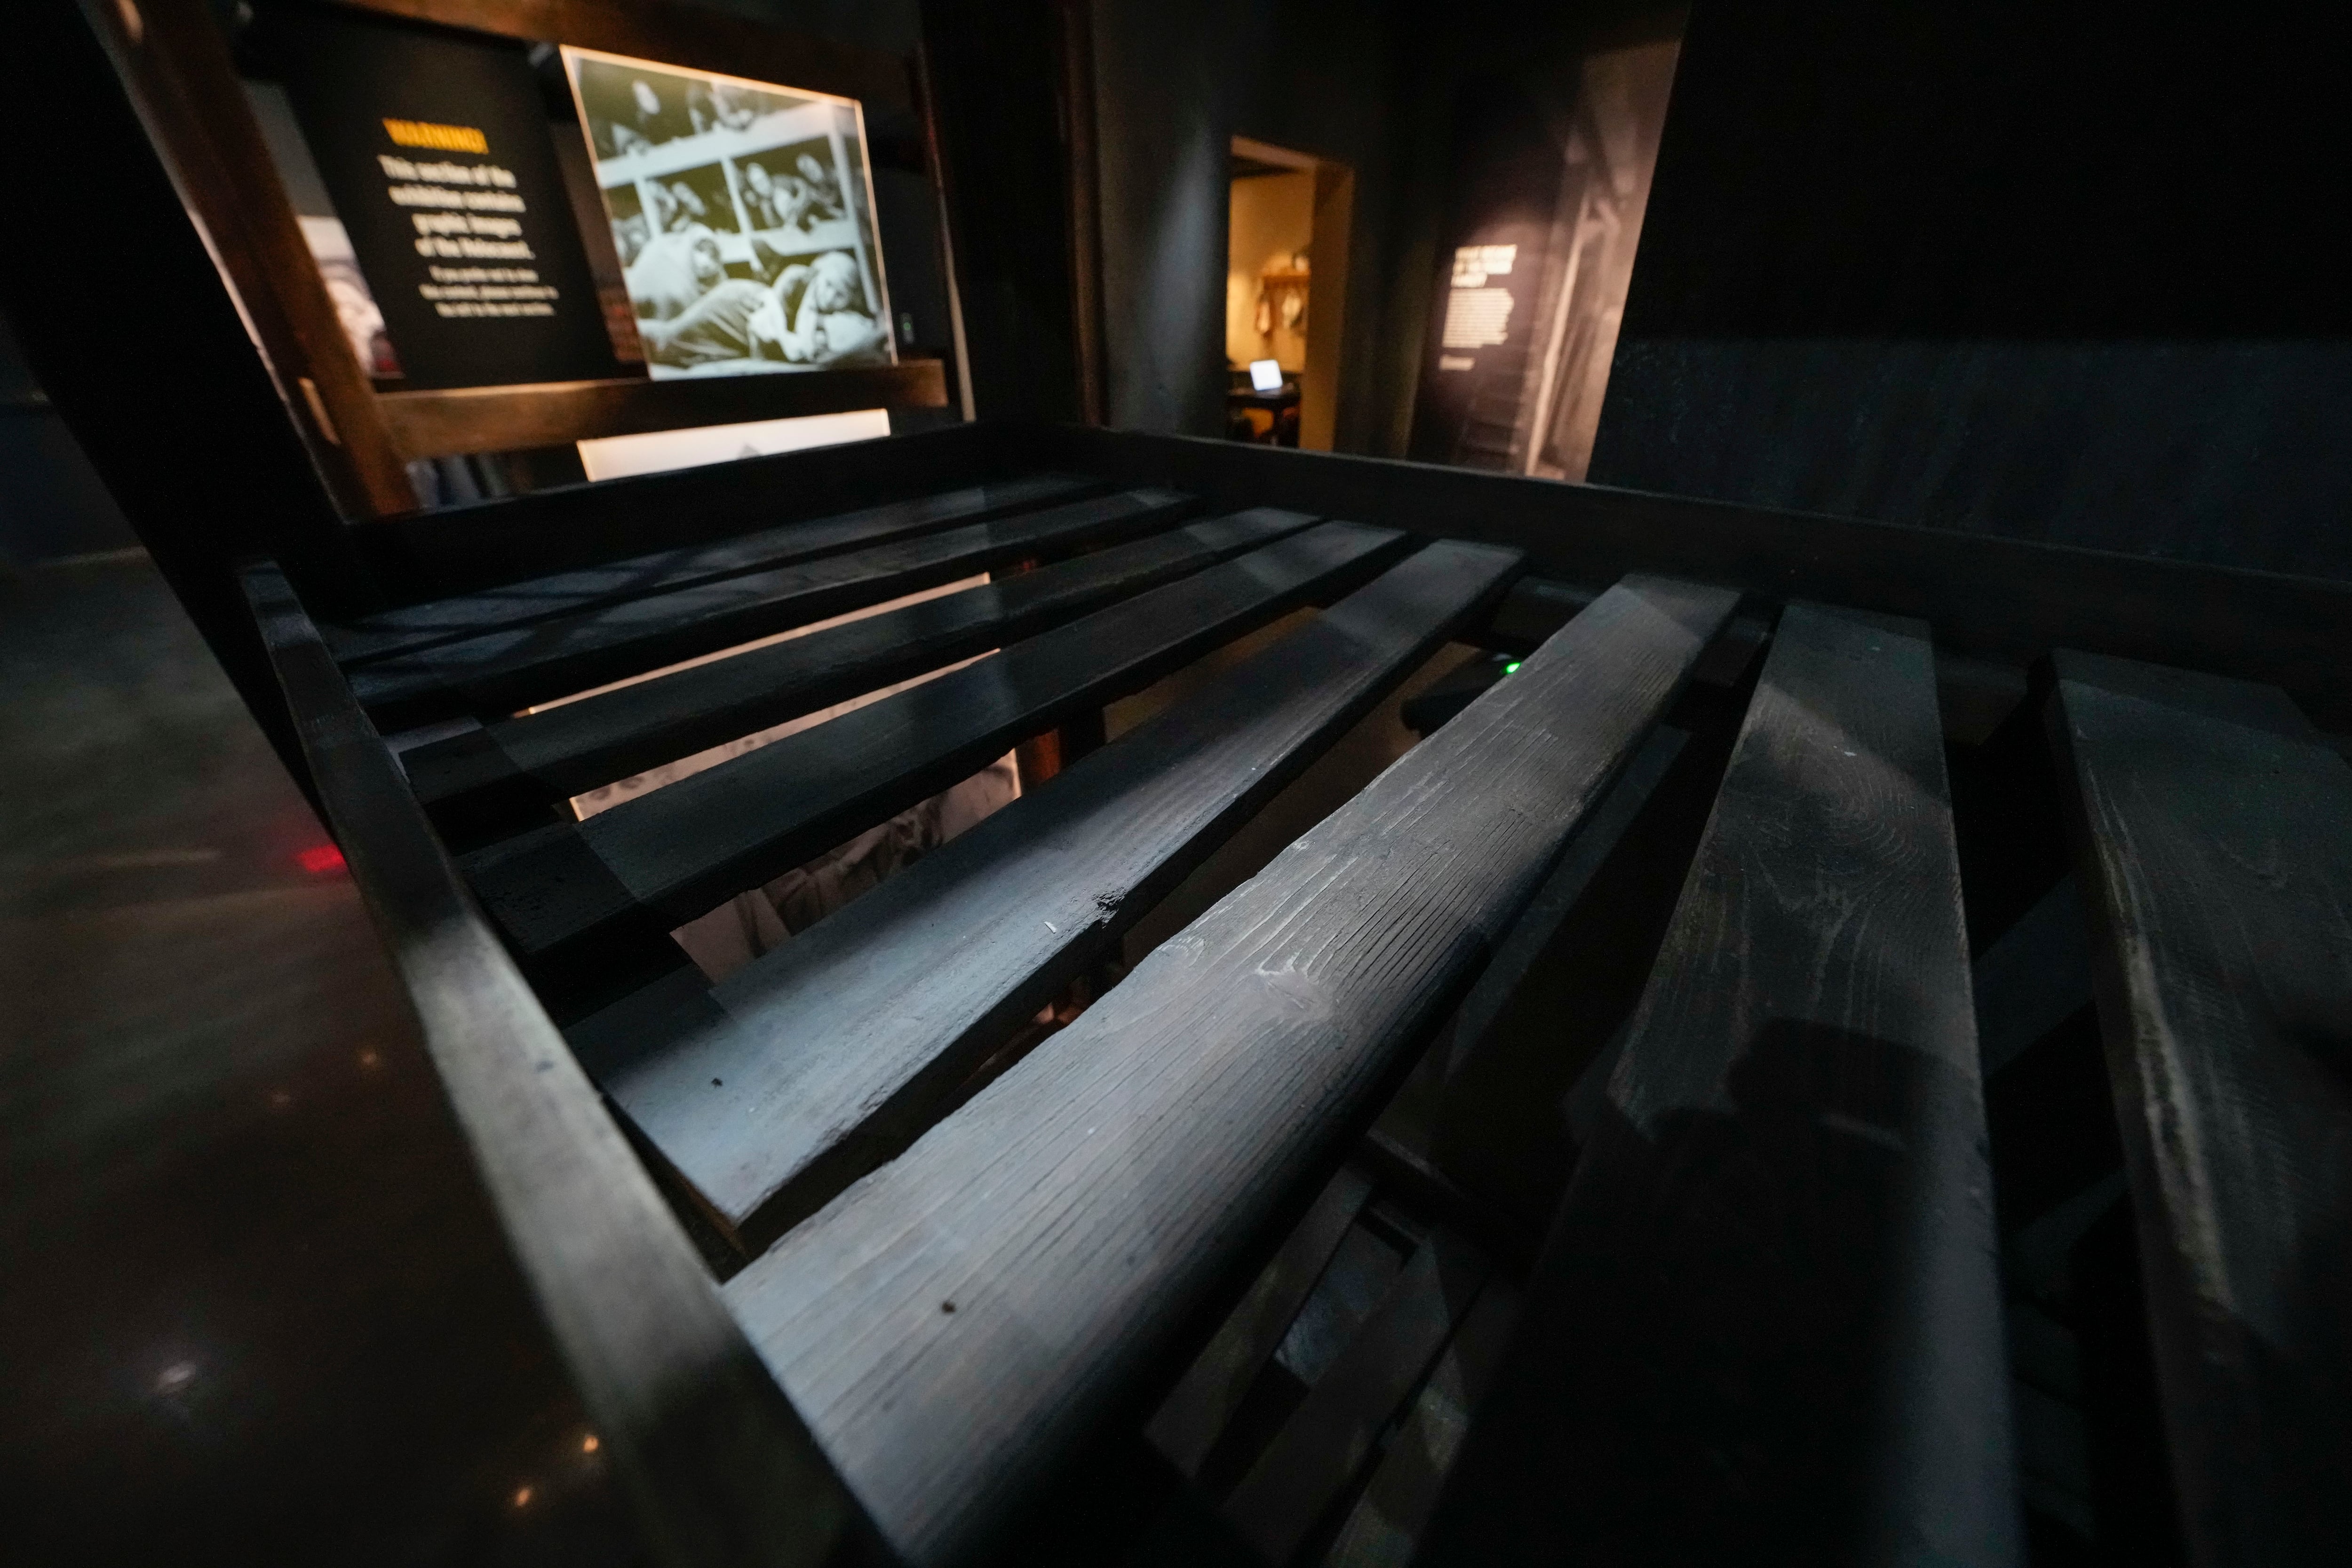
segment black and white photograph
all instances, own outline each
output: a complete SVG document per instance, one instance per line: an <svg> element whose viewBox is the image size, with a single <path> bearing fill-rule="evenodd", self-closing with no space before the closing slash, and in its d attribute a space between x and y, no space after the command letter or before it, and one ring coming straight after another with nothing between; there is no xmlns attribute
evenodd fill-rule
<svg viewBox="0 0 2352 1568"><path fill-rule="evenodd" d="M655 379L885 364L896 361L887 290L875 229L861 110L856 101L566 47L563 53L650 374Z"/></svg>

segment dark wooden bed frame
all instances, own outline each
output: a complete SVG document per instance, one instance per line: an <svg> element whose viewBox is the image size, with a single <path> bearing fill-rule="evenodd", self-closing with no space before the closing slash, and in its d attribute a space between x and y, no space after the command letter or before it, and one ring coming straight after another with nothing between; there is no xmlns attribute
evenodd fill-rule
<svg viewBox="0 0 2352 1568"><path fill-rule="evenodd" d="M0 130L24 147L26 210L75 211L80 244L0 252L0 289L39 380L340 844L395 962L508 1241L658 1563L968 1562L2055 1562L2050 1528L2120 1559L2212 1563L2352 1561L2351 1248L2352 836L2352 584L1341 457L1072 427L992 424L411 514L392 441L329 442L295 389L330 321L243 318L224 281L294 265L283 223L246 233L202 168L159 160L177 90L146 79L194 5L29 5L0 58ZM713 987L666 932L1040 735L1067 764L977 826ZM1444 647L1498 649L1418 698L1433 733L1122 974L1120 940ZM574 822L566 795L993 648L989 658ZM992 582L530 715L527 707L985 572ZM1198 677L1146 723L1107 740L1103 704L1179 669ZM1138 1452L1175 1483L1139 1518L1118 1466ZM625 6L499 4L621 24Z"/></svg>
<svg viewBox="0 0 2352 1568"><path fill-rule="evenodd" d="M326 570L243 574L314 785L403 972L513 1244L663 1561L961 1560L1014 1542L1108 1433L1156 1447L1219 1548L1267 1563L1744 1560L2022 1562L2047 1391L2028 1374L2021 1238L2079 1248L2124 1170L2179 1535L2196 1562L2317 1560L2347 1540L2341 1211L2352 1175L2352 775L2327 728L2347 726L2347 585L1885 525L1182 438L987 424L361 524ZM1100 736L1100 709L1306 604L1320 612L1108 744L1068 743L1068 765L970 832L715 986L666 933L1045 732ZM1519 656L1419 746L1123 976L1102 966L1149 908L1434 652L1465 642ZM1405 1262L1308 1389L1270 1419L1268 1370L1345 1237L1370 1226ZM566 795L990 649L991 656L578 822ZM2120 1136L2053 1117L2021 1146L2001 1097L2080 1040L2093 990ZM533 713L532 706L979 572L993 581ZM1554 1015L1531 1012L1584 945L1630 942L1633 960ZM1575 1129L1548 1186L1520 1165Z"/></svg>

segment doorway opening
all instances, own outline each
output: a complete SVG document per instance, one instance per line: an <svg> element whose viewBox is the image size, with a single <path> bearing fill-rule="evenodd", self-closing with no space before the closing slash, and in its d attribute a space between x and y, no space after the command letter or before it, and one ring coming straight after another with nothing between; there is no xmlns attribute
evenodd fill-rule
<svg viewBox="0 0 2352 1568"><path fill-rule="evenodd" d="M1322 450L1332 449L1338 422L1339 374L1353 188L1353 173L1345 164L1236 136L1231 149L1225 338L1228 434L1236 439Z"/></svg>

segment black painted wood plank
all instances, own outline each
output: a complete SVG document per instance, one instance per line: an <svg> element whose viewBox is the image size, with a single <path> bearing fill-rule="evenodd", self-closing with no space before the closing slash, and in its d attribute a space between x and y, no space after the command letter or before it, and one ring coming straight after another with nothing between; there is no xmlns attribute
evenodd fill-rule
<svg viewBox="0 0 2352 1568"><path fill-rule="evenodd" d="M320 630L331 650L347 668L477 634L572 615L609 604L660 594L800 560L808 560L1070 501L1108 488L1080 475L1045 474L956 489L824 518L808 519L720 541L658 551L604 564L549 574L481 592L386 610Z"/></svg>
<svg viewBox="0 0 2352 1568"><path fill-rule="evenodd" d="M1501 1279L1490 1279L1445 1350L1324 1559L1328 1568L1406 1568L1438 1500L1474 1415L1488 1389L1518 1320L1519 1292Z"/></svg>
<svg viewBox="0 0 2352 1568"><path fill-rule="evenodd" d="M1452 1004L1547 873L1562 845L1657 721L1735 601L1720 590L1638 577L1615 586L1490 691L1137 968L1090 1009L729 1283L730 1305L891 1542L909 1562L929 1564L970 1554L1125 1400L1259 1236L1294 1184L1308 1178Z"/></svg>
<svg viewBox="0 0 2352 1568"><path fill-rule="evenodd" d="M1222 1508L1225 1521L1269 1563L1285 1563L1373 1453L1381 1431L1412 1394L1487 1279L1490 1264L1478 1251L1441 1229L1416 1250L1379 1306L1315 1385Z"/></svg>
<svg viewBox="0 0 2352 1568"><path fill-rule="evenodd" d="M400 728L460 714L503 715L524 707L1032 557L1060 555L1153 531L1193 507L1188 498L1166 489L1138 489L1082 500L1012 518L994 520L786 566L760 571L507 630L481 634L362 666L352 673L353 689L381 725Z"/></svg>
<svg viewBox="0 0 2352 1568"><path fill-rule="evenodd" d="M2352 1561L2352 771L2275 689L2061 651L2048 722L2074 799L2078 879L2093 921L2095 987L2130 1183L2158 1377L2189 1558L2200 1565Z"/></svg>
<svg viewBox="0 0 2352 1568"><path fill-rule="evenodd" d="M446 834L477 838L559 800L1024 637L1304 528L1314 520L1303 513L1259 509L1209 521L835 626L414 748L404 758L412 784Z"/></svg>
<svg viewBox="0 0 2352 1568"><path fill-rule="evenodd" d="M1325 590L1372 571L1407 543L1400 532L1332 521L1102 610L954 671L675 783L576 825L558 823L467 856L462 862L486 908L541 983L569 997L577 984L601 984L609 939L636 946L645 913L675 927L964 776L1021 739L1142 685Z"/></svg>
<svg viewBox="0 0 2352 1568"><path fill-rule="evenodd" d="M1337 1173L1145 1426L1145 1438L1188 1479L1195 1477L1250 1388L1281 1342L1374 1186L1371 1181L1350 1164Z"/></svg>
<svg viewBox="0 0 2352 1568"><path fill-rule="evenodd" d="M540 1005L471 903L413 797L277 565L266 562L245 572L241 583L299 732L322 807L403 985L485 1192L603 1449L598 1462L613 1464L647 1559L664 1563L766 1563L777 1568L871 1559L858 1507L751 1351L696 1253Z"/></svg>
<svg viewBox="0 0 2352 1568"><path fill-rule="evenodd" d="M1502 590L1518 561L1515 552L1447 543L1421 552L1296 631L718 987L651 1027L637 1015L574 1026L571 1036L616 1105L703 1197L721 1227L754 1247L897 1150L935 1118L938 1101L1237 826Z"/></svg>
<svg viewBox="0 0 2352 1568"><path fill-rule="evenodd" d="M1419 1561L1512 1563L1556 1560L1568 1542L1597 1563L1748 1561L2010 1565L2021 1559L1995 1236L1968 958L1930 647L1924 625L1800 605L1784 613L1696 856L1593 1131L1530 1283L1528 1308L1493 1400L1473 1430Z"/></svg>

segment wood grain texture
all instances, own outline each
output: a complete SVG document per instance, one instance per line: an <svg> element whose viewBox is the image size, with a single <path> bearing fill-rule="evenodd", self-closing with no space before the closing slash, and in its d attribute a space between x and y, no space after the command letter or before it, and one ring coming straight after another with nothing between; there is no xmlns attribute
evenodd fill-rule
<svg viewBox="0 0 2352 1568"><path fill-rule="evenodd" d="M417 747L404 755L412 785L446 833L477 834L502 825L509 831L549 804L1020 639L1306 527L1314 520L1305 514L1263 509L1187 527L842 625Z"/></svg>
<svg viewBox="0 0 2352 1568"><path fill-rule="evenodd" d="M321 631L330 647L348 670L395 653L411 652L486 632L561 618L612 604L667 593L796 561L812 560L1081 499L1105 488L1080 476L1046 473L993 484L972 485L829 516L805 519L714 542L666 549L598 565L544 575L495 588L378 612Z"/></svg>
<svg viewBox="0 0 2352 1568"><path fill-rule="evenodd" d="M608 437L721 424L871 409L946 407L944 368L937 359L908 359L895 364L789 374L655 381L640 377L380 394L375 400L392 440L404 458L515 450Z"/></svg>
<svg viewBox="0 0 2352 1568"><path fill-rule="evenodd" d="M1521 1330L1418 1558L1426 1563L1552 1561L1569 1541L1584 1562L1663 1564L1729 1560L2009 1565L2021 1560L2002 1321L1968 957L1930 651L1925 626L1800 605L1785 612L1651 980L1633 1019L1600 1117L1531 1280Z"/></svg>
<svg viewBox="0 0 2352 1568"><path fill-rule="evenodd" d="M1383 1299L1300 1404L1223 1507L1223 1515L1267 1563L1285 1563L1373 1453L1379 1436L1414 1392L1486 1282L1490 1265L1476 1250L1441 1229L1415 1251Z"/></svg>
<svg viewBox="0 0 2352 1568"><path fill-rule="evenodd" d="M698 1257L535 999L469 901L399 774L276 566L248 571L244 583L299 726L322 802L359 889L405 985L434 1062L509 1242L656 1559L678 1568L720 1562L814 1565L856 1556L872 1534L791 1407L744 1342Z"/></svg>
<svg viewBox="0 0 2352 1568"><path fill-rule="evenodd" d="M1259 807L1503 588L1517 557L1485 547L1439 545L1410 558L1309 624L1100 751L700 998L676 1022L570 1032L615 1105L709 1204L720 1226L755 1248L887 1157L936 1118L939 1100Z"/></svg>
<svg viewBox="0 0 2352 1568"><path fill-rule="evenodd" d="M1197 1477L1202 1466L1267 1362L1271 1358L1374 1188L1371 1180L1350 1164L1335 1175L1148 1423L1145 1438L1188 1479Z"/></svg>
<svg viewBox="0 0 2352 1568"><path fill-rule="evenodd" d="M603 963L608 940L626 938L648 912L667 928L690 920L976 770L1018 740L1142 685L1292 607L1320 588L1371 570L1405 543L1402 534L1334 521L1143 595L603 812L578 826L559 823L467 856L462 862L478 897L541 983L564 990Z"/></svg>
<svg viewBox="0 0 2352 1568"><path fill-rule="evenodd" d="M353 671L353 689L380 723L402 727L459 714L500 715L609 681L1041 554L1061 554L1153 531L1192 508L1177 491L1132 490L873 546L814 561L753 572L507 630L492 631L370 663Z"/></svg>
<svg viewBox="0 0 2352 1568"><path fill-rule="evenodd" d="M1564 841L1673 698L1702 647L1732 611L1730 593L1638 577L1612 589L1501 683L1145 962L1081 1017L730 1282L730 1303L896 1550L918 1564L970 1558L1034 1485L1089 1436L1271 1215L1443 1014L1540 882Z"/></svg>
<svg viewBox="0 0 2352 1568"><path fill-rule="evenodd" d="M2190 1560L2203 1566L2352 1560L2352 1365L2345 1333L2352 1313L2352 770L2275 689L2062 651L2048 721L2077 802L2077 876L2093 921L2095 990L2130 1183L2158 1377Z"/></svg>

